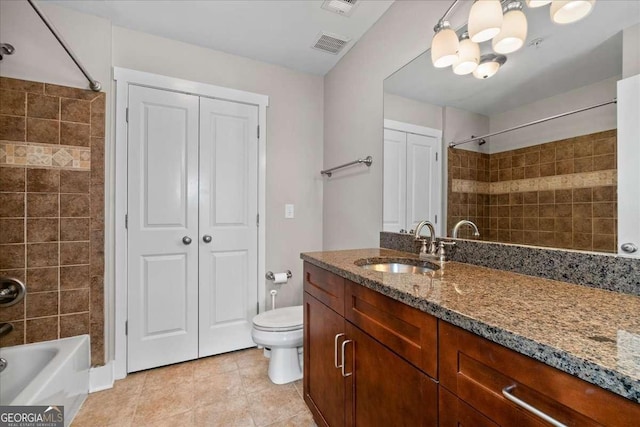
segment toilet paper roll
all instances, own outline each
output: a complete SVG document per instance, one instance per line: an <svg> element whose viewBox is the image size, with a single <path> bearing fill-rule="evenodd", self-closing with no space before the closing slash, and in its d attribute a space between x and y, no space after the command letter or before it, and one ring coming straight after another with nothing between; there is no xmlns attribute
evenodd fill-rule
<svg viewBox="0 0 640 427"><path fill-rule="evenodd" d="M284 284L288 282L288 277L286 272L282 272L284 273L275 273L274 275L274 279L273 283L276 284Z"/></svg>

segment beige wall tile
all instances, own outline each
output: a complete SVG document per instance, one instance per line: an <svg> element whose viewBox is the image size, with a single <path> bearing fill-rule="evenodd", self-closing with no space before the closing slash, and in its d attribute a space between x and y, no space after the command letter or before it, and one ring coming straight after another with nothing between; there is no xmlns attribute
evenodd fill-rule
<svg viewBox="0 0 640 427"><path fill-rule="evenodd" d="M26 93L21 91L0 90L0 114L12 115L17 116L25 116L26 112Z"/></svg>
<svg viewBox="0 0 640 427"><path fill-rule="evenodd" d="M49 317L34 319L30 319L26 321L26 337L25 342L29 343L45 341L56 339L59 337L58 331L59 323L59 316L53 316Z"/></svg>
<svg viewBox="0 0 640 427"><path fill-rule="evenodd" d="M0 244L23 243L24 241L25 228L24 223L24 219L0 219Z"/></svg>
<svg viewBox="0 0 640 427"><path fill-rule="evenodd" d="M42 94L27 93L27 117L59 120L60 116L60 98L51 96L41 95Z"/></svg>
<svg viewBox="0 0 640 427"><path fill-rule="evenodd" d="M25 268L25 244L10 244L4 245L0 245L0 269L8 269Z"/></svg>
<svg viewBox="0 0 640 427"><path fill-rule="evenodd" d="M26 120L24 117L20 117L4 115L0 115L0 140L19 141L25 141L26 137Z"/></svg>
<svg viewBox="0 0 640 427"><path fill-rule="evenodd" d="M59 195L56 193L29 193L27 196L27 217L59 217Z"/></svg>
<svg viewBox="0 0 640 427"><path fill-rule="evenodd" d="M41 218L33 219L29 218L27 221L27 242L31 243L42 242L53 242L59 240L59 220L56 218Z"/></svg>
<svg viewBox="0 0 640 427"><path fill-rule="evenodd" d="M59 294L56 290L52 292L47 292L29 293L25 296L26 304L26 318L34 318L50 316L58 316L58 304Z"/></svg>
<svg viewBox="0 0 640 427"><path fill-rule="evenodd" d="M61 120L69 122L90 123L91 117L91 104L89 101L73 99L62 98L60 107L61 113Z"/></svg>
<svg viewBox="0 0 640 427"><path fill-rule="evenodd" d="M26 140L30 142L53 144L60 144L60 125L58 120L31 118L27 118L27 129Z"/></svg>
<svg viewBox="0 0 640 427"><path fill-rule="evenodd" d="M58 267L47 267L45 268L31 268L27 269L27 282L26 282L29 292L33 292L58 291Z"/></svg>

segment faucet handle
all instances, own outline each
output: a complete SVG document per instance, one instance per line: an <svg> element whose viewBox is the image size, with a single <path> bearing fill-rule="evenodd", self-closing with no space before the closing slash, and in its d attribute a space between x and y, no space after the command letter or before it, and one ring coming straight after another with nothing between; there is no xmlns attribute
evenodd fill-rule
<svg viewBox="0 0 640 427"><path fill-rule="evenodd" d="M456 242L454 241L442 240L439 242L439 246L441 249L445 247L446 246L452 246L456 245Z"/></svg>

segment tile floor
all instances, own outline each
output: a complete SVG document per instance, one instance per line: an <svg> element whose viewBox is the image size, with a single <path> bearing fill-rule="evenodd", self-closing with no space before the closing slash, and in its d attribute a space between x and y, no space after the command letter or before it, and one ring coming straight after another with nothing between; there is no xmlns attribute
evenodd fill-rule
<svg viewBox="0 0 640 427"><path fill-rule="evenodd" d="M302 398L302 381L283 385L276 385L270 382L267 375L268 359L264 358L262 350L250 349L131 374L124 379L116 382L112 389L90 394L73 422L72 427L127 426L137 427L146 426L160 427L193 426L233 426L314 427L315 423Z"/></svg>

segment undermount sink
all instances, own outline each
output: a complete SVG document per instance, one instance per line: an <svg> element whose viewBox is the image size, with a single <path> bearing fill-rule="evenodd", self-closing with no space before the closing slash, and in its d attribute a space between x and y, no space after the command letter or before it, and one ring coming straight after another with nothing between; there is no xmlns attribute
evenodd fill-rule
<svg viewBox="0 0 640 427"><path fill-rule="evenodd" d="M413 259L395 259L373 258L371 259L365 259L357 260L355 264L365 269L388 273L421 274L426 274L438 269L438 267L427 262Z"/></svg>

